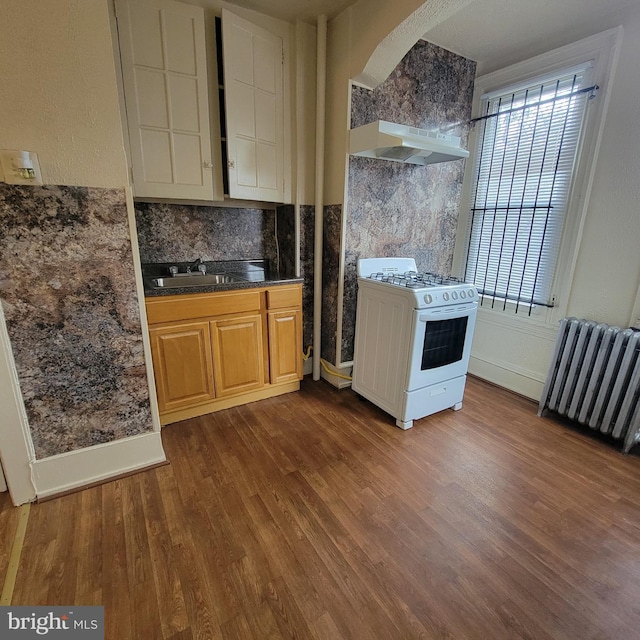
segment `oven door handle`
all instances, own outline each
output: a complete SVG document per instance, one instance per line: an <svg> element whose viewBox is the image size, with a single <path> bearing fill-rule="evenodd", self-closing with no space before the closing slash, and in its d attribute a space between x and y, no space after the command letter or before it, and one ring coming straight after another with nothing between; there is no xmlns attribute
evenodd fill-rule
<svg viewBox="0 0 640 640"><path fill-rule="evenodd" d="M418 320L425 323L429 321L445 317L459 317L470 314L468 313L476 309L476 305L459 305L457 306L440 308L431 310L422 313L418 316Z"/></svg>

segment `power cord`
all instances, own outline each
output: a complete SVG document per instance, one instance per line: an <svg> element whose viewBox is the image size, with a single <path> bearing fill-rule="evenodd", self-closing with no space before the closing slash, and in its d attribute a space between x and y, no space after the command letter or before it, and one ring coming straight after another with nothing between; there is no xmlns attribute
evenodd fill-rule
<svg viewBox="0 0 640 640"><path fill-rule="evenodd" d="M352 377L347 375L336 372L330 368L328 364L325 360L321 358L320 363L325 371L329 374L336 377L347 380L352 380ZM302 354L303 360L306 361L308 360L313 349L313 345L309 345L305 353Z"/></svg>

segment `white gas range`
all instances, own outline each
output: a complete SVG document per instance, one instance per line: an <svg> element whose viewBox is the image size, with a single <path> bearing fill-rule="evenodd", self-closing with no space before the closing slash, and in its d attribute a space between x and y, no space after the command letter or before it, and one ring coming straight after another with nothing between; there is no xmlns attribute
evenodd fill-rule
<svg viewBox="0 0 640 640"><path fill-rule="evenodd" d="M408 258L375 258L358 260L358 295L356 319L354 361L352 389L396 418L396 425L403 429L412 428L414 420L448 408L461 409L477 309L477 291L474 286L455 279L428 273L417 273L415 260Z"/></svg>

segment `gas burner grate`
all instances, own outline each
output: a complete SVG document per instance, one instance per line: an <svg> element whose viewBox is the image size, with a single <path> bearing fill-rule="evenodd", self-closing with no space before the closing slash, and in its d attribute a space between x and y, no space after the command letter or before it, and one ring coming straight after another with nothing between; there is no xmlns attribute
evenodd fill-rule
<svg viewBox="0 0 640 640"><path fill-rule="evenodd" d="M399 286L415 289L444 285L453 285L462 284L464 280L451 276L444 276L429 272L421 272L410 271L403 273L394 273L376 272L370 274L369 279L375 280Z"/></svg>

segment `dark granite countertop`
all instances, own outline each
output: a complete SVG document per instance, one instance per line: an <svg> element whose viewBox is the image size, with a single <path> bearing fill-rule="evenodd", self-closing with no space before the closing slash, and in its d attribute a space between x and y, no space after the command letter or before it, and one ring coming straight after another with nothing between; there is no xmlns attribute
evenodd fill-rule
<svg viewBox="0 0 640 640"><path fill-rule="evenodd" d="M202 262L206 267L207 274L229 274L234 276L238 279L231 282L198 286L181 286L161 287L154 285L153 280L159 278L172 279L172 284L177 283L170 274L169 267L177 266L180 273L184 273L189 263L176 262L172 263L152 263L142 264L142 268L145 297L170 296L197 293L205 293L223 291L230 291L302 283L303 278L291 277L272 271L265 260L232 261Z"/></svg>

